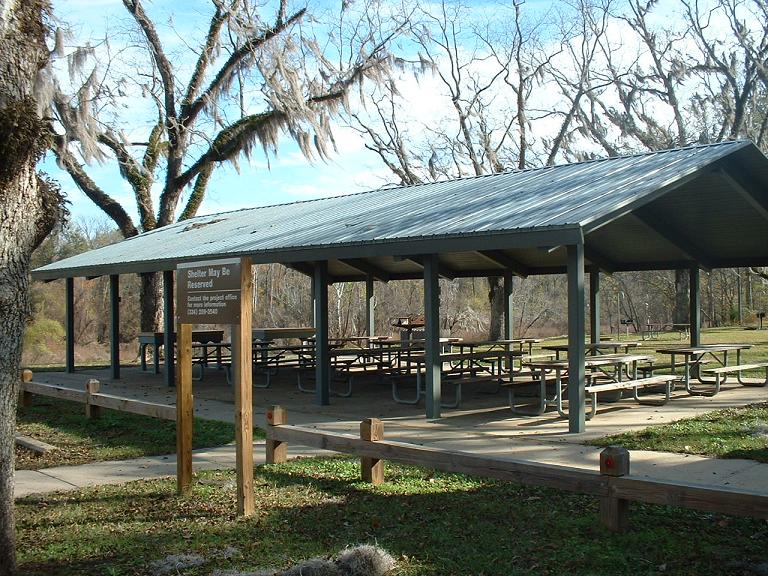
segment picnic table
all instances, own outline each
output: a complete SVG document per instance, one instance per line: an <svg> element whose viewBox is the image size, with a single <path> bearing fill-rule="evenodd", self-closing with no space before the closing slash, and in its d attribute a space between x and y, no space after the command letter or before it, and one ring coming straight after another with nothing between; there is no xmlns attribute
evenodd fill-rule
<svg viewBox="0 0 768 576"><path fill-rule="evenodd" d="M457 408L461 402L461 385L473 382L479 382L492 381L497 383L496 392L501 383L504 373L504 359L507 359L507 366L511 366L510 355L520 354L516 351L498 350L490 350L470 353L460 353L456 352L440 354L441 372L440 376L441 384L454 384L454 399L450 402L442 402L442 406L448 408ZM400 377L415 375L416 385L416 392L414 398L404 398L400 395L398 378L393 376L392 385L393 400L398 403L416 405L427 392L423 376L426 371L426 355L422 353L415 353L400 360L406 366L400 373Z"/></svg>
<svg viewBox="0 0 768 576"><path fill-rule="evenodd" d="M618 353L585 357L585 368L590 371L585 374L586 380L585 392L591 396L591 410L586 416L589 420L596 414L598 393L632 390L635 400L644 402L638 395L638 388L663 385L667 388L665 401L669 401L673 376L659 376L637 379L638 363L652 360L651 356L643 354L622 354ZM564 394L569 363L568 359L555 359L551 360L534 360L523 364L531 370L533 379L516 382L514 373L508 386L510 406L513 412L524 415L538 415L544 413L549 406L554 406L560 416L567 417L563 404ZM533 411L524 411L517 408L514 390L517 385L531 383L539 385L538 394L538 404ZM548 383L554 383L554 397L548 398L546 388Z"/></svg>
<svg viewBox="0 0 768 576"><path fill-rule="evenodd" d="M138 336L139 346L139 352L141 367L143 371L147 371L146 351L147 347L153 347L154 373L159 375L159 356L160 348L164 346L164 339L165 333L161 331L159 332L140 332ZM192 342L203 346L203 354L207 359L208 353L208 349L205 345L212 345L222 343L223 339L223 330L197 330L192 332ZM221 347L211 346L217 350L218 363L221 364ZM172 337L173 341L176 342L176 332ZM170 358L166 358L167 363Z"/></svg>
<svg viewBox="0 0 768 576"><path fill-rule="evenodd" d="M629 354L630 349L639 347L640 343L633 341L610 341L606 340L595 343L590 342L585 344L585 350L593 354L596 353L604 354L606 350L614 354L622 350L625 354ZM543 346L542 350L554 351L556 355L555 359L559 361L561 353L567 353L569 348L569 344L556 344L552 345Z"/></svg>
<svg viewBox="0 0 768 576"><path fill-rule="evenodd" d="M753 344L708 344L690 347L675 347L658 349L657 353L671 356L669 364L655 367L655 369L670 369L674 374L679 366L683 368L682 378L686 391L692 395L698 395L713 396L719 392L721 384L725 382L728 372L736 372L739 383L743 385L752 385L743 381L741 375L742 370L765 367L768 363L761 363L745 365L741 365L741 351L751 349ZM728 362L729 352L736 352L736 364L729 366ZM711 385L711 388L704 389L694 386L692 382L693 378L701 384ZM713 361L717 366L713 369L705 369L701 368L707 361ZM705 380L701 374L708 372L713 375L713 380ZM683 357L682 364L676 362L676 357Z"/></svg>

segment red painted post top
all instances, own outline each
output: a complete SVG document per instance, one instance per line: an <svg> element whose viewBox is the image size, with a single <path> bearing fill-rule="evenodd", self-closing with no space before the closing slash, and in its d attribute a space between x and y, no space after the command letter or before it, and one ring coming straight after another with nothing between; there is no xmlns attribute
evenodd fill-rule
<svg viewBox="0 0 768 576"><path fill-rule="evenodd" d="M600 454L600 472L602 475L617 476L624 476L629 474L630 466L630 460L629 451L622 447L616 446L611 446L604 449Z"/></svg>

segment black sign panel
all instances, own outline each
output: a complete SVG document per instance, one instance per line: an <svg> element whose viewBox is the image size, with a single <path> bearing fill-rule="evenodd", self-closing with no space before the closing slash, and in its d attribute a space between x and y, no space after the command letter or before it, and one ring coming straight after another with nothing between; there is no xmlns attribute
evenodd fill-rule
<svg viewBox="0 0 768 576"><path fill-rule="evenodd" d="M178 264L176 277L177 287L177 322L188 324L238 324L240 320L241 286L239 258L222 260Z"/></svg>

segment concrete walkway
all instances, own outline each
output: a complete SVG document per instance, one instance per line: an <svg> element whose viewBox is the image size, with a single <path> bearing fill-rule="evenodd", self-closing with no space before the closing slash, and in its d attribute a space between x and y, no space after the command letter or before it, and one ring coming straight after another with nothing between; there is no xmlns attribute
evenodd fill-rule
<svg viewBox="0 0 768 576"><path fill-rule="evenodd" d="M360 421L367 416L385 419L385 439L472 453L502 459L522 460L598 470L600 448L586 445L585 441L610 434L642 428L719 408L768 400L768 388L733 387L711 398L681 395L663 407L642 406L624 401L609 406L589 422L585 434L567 434L567 422L549 413L535 418L512 416L508 407L499 402L499 395L479 394L467 397L463 404L472 408L447 411L440 420L426 421L420 408L393 404L380 389L375 397L371 388L362 388L349 399L334 399L331 406L315 406L312 397L298 392L286 382L254 393L254 423L264 423L266 407L275 404L287 406L289 423L357 435ZM768 465L748 460L730 460L648 451L631 451L631 476L668 480L708 486L746 490L768 495ZM16 496L141 479L176 475L175 455L124 461L16 472ZM197 417L227 421L234 419L231 391L213 378L206 377L204 383L195 383L195 412ZM150 401L173 404L174 392L143 376L142 380L107 381L102 374L83 371L76 375L78 381L101 376L103 392ZM234 468L234 446L195 451L193 465L195 470ZM81 389L82 384L61 382L68 376L52 373L35 377L35 381L46 381ZM290 445L288 453L292 456L318 455L318 451ZM254 444L254 459L257 464L263 463L265 451L263 441Z"/></svg>

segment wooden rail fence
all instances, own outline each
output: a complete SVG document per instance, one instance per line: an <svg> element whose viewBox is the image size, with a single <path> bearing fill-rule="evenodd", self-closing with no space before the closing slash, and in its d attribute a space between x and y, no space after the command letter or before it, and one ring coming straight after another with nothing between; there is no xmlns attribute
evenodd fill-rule
<svg viewBox="0 0 768 576"><path fill-rule="evenodd" d="M287 414L284 408L275 405L267 411L266 444L266 463L281 463L286 461L288 443L355 455L361 458L361 475L364 480L377 484L384 481L384 460L476 476L487 477L593 495L600 498L600 521L611 530L622 531L628 527L629 501L682 507L711 512L768 519L768 495L750 491L720 488L663 480L643 479L629 476L629 451L619 447L608 447L601 452L599 471L566 466L543 464L517 460L503 460L461 452L384 440L383 423L377 419L366 419L360 424L361 433L359 438L348 434L329 432L287 424Z"/></svg>
<svg viewBox="0 0 768 576"><path fill-rule="evenodd" d="M33 374L31 370L23 370L20 392L22 406L29 406L33 395L40 395L78 402L85 404L85 415L89 418L100 418L102 408L133 413L168 420L176 420L176 406L147 402L107 394L99 393L100 383L95 379L90 379L85 384L84 390L79 390L46 383L32 382Z"/></svg>

